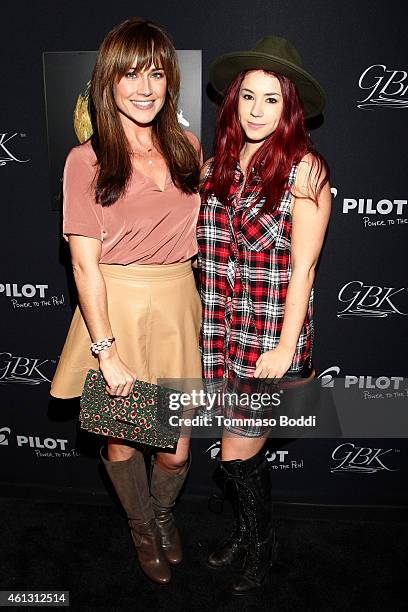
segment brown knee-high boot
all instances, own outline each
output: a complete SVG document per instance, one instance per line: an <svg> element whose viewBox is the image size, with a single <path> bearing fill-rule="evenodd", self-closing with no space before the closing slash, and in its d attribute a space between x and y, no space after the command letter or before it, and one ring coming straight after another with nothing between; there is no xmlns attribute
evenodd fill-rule
<svg viewBox="0 0 408 612"><path fill-rule="evenodd" d="M122 461L107 461L102 448L100 456L125 511L141 569L153 581L160 584L166 584L170 581L171 575L170 567L162 549L160 533L157 527L150 497L146 471L143 455L139 450L129 459Z"/></svg>
<svg viewBox="0 0 408 612"><path fill-rule="evenodd" d="M161 542L163 550L169 563L175 565L182 561L182 546L179 532L176 525L172 511L179 492L186 478L191 462L191 453L189 457L182 473L177 474L173 474L160 468L156 461L154 456L152 456L152 465L150 489L153 509L157 525L161 535Z"/></svg>

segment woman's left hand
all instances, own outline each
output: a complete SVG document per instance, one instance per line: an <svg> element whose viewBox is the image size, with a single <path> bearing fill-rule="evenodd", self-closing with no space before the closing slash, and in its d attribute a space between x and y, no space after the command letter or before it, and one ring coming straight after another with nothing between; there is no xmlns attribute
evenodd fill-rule
<svg viewBox="0 0 408 612"><path fill-rule="evenodd" d="M254 378L261 378L278 379L282 378L290 367L293 359L294 352L280 345L278 345L274 350L267 351L260 356L256 363L256 368L254 374Z"/></svg>

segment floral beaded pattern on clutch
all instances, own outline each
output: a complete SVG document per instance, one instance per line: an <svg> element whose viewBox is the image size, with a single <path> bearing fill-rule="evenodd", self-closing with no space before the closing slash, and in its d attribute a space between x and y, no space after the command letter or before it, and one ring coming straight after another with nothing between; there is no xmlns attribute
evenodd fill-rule
<svg viewBox="0 0 408 612"><path fill-rule="evenodd" d="M115 397L108 394L106 390L106 383L101 372L92 369L88 371L80 403L81 407L79 418L81 428L92 433L140 443L160 448L176 449L180 433L180 428L169 424L169 396L180 392L140 380L135 381L128 397Z"/></svg>

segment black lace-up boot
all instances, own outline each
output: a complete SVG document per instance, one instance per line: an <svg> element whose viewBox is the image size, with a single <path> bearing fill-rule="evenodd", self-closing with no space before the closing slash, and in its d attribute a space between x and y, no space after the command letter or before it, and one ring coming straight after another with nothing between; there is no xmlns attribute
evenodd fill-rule
<svg viewBox="0 0 408 612"><path fill-rule="evenodd" d="M223 493L224 499L228 499L232 505L234 517L234 523L230 535L221 542L208 557L207 562L210 567L216 569L231 565L238 560L246 553L248 545L248 529L246 524L244 515L240 510L237 489L234 483L231 479L226 477L226 471L222 466L219 460L213 476L214 480Z"/></svg>
<svg viewBox="0 0 408 612"><path fill-rule="evenodd" d="M271 504L271 492L270 469L263 451L247 460L221 461L221 467L225 472L226 478L232 482L236 489L240 514L242 514L247 527L248 539L248 544L242 568L236 578L228 588L229 592L235 595L243 595L262 587L267 578L276 553L277 544L275 531L272 527L271 520L272 511Z"/></svg>

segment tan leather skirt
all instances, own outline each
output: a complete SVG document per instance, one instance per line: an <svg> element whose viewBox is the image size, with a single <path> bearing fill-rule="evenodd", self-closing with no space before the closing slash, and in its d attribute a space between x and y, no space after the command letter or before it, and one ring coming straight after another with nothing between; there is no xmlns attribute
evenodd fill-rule
<svg viewBox="0 0 408 612"><path fill-rule="evenodd" d="M201 379L201 362L198 344L198 339L201 322L201 303L196 287L190 261L181 263L164 265L115 265L99 264L105 280L108 300L108 314L120 357L136 374L138 379L154 383L161 378L177 378ZM56 398L73 398L81 395L87 371L91 368L98 369L98 361L90 352L91 339L78 307L74 314L52 383L50 394Z"/></svg>

